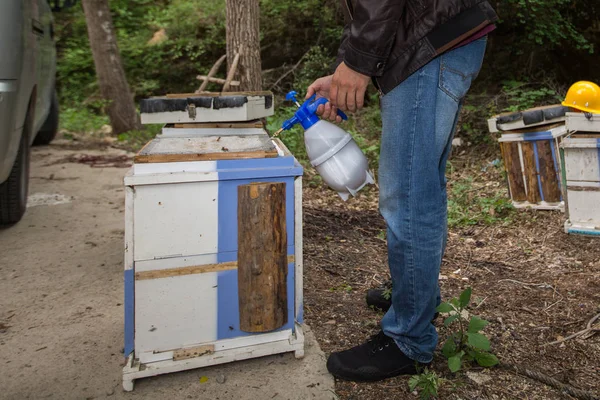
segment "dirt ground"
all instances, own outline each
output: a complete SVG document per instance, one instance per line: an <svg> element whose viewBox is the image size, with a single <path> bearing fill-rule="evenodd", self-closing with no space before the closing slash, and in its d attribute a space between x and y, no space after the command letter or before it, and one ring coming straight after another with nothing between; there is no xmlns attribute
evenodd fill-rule
<svg viewBox="0 0 600 400"><path fill-rule="evenodd" d="M512 211L510 220L490 225L461 226L450 229L448 246L442 267L440 283L443 299L458 296L466 287L472 287L474 303L470 313L490 321L484 332L491 339L492 349L502 362L539 371L564 383L600 394L600 334L591 334L554 345L544 345L584 329L589 320L600 312L600 239L568 235L563 232L564 214L557 211ZM386 246L383 236L385 225L377 211L377 189L364 193L361 200L343 203L331 192L318 187L306 190L304 214L305 296L306 320L313 327L324 352L338 351L360 343L378 331L382 314L368 308L364 301L367 288L378 286L388 278ZM450 374L443 355L437 352L432 369L448 381L440 391L440 399L558 399L571 398L541 383L498 368L489 369L473 368L470 373ZM342 400L370 400L415 398L408 390L408 378L397 378L370 384L336 381L336 392ZM477 176L483 189L474 191L473 196L486 196L486 187L504 185L499 172L483 173L484 167L491 160L469 161L475 158L465 155L452 160L456 174ZM448 331L439 317L436 323L442 345Z"/></svg>
<svg viewBox="0 0 600 400"><path fill-rule="evenodd" d="M23 220L17 225L0 231L0 398L18 400L27 398L82 399L118 398L171 399L199 398L229 400L279 399L292 400L317 399L332 400L334 381L325 369L325 357L310 330L307 334L306 357L301 361L295 360L292 353L173 374L136 381L135 390L130 393L122 392L121 373L123 358L123 252L124 198L122 179L131 160L126 152L95 145L59 142L55 146L33 148L29 208Z"/></svg>

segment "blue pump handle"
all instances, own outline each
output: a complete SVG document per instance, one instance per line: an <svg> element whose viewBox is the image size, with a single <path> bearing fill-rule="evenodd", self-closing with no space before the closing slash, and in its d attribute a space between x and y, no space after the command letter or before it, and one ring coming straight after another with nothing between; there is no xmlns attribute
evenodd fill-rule
<svg viewBox="0 0 600 400"><path fill-rule="evenodd" d="M319 106L328 102L329 100L323 97L317 99L314 93L308 100L303 103L295 113L293 117L285 121L282 126L282 130L290 130L295 124L300 123L304 129L308 129L320 120L316 113ZM291 101L297 104L296 93L295 91L291 91L286 96L286 101ZM348 119L347 115L340 110L337 110L337 114L344 120Z"/></svg>
<svg viewBox="0 0 600 400"><path fill-rule="evenodd" d="M311 102L308 106L308 110L314 113L316 113L316 111L319 105L325 104L330 101L327 98L321 97L315 100L317 94L313 94L307 101ZM340 110L338 108L337 113L342 119L343 120L347 120L348 118L346 114Z"/></svg>

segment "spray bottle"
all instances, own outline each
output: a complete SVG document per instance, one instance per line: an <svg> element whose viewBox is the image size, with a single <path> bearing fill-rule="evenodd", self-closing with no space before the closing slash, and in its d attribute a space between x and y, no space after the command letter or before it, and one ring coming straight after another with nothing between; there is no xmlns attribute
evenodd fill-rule
<svg viewBox="0 0 600 400"><path fill-rule="evenodd" d="M276 136L284 130L288 130L298 123L305 129L304 137L307 154L312 165L331 188L337 192L345 202L350 195L355 196L358 191L368 184L373 184L374 180L368 168L368 160L349 133L331 122L322 120L316 114L319 105L327 103L327 99L322 97L317 99L315 94L300 106L296 98L297 93L293 91L286 95L286 100L294 102L298 108L293 117L283 123L282 128L273 135ZM347 120L347 116L343 112L338 110L338 114L343 120Z"/></svg>

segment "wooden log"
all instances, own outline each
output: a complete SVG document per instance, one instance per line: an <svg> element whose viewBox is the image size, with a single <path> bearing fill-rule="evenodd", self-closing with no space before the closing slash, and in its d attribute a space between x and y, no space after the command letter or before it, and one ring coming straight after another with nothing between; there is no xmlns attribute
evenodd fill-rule
<svg viewBox="0 0 600 400"><path fill-rule="evenodd" d="M240 56L239 53L234 56L233 62L226 78L226 82L224 84L223 88L223 92L225 92L229 91L231 83L234 77L237 70L238 65Z"/></svg>
<svg viewBox="0 0 600 400"><path fill-rule="evenodd" d="M238 186L238 292L240 323L240 330L247 332L268 332L282 327L287 321L287 248L286 213L286 183L253 183Z"/></svg>
<svg viewBox="0 0 600 400"><path fill-rule="evenodd" d="M207 82L217 83L222 85L226 83L226 80L221 78L217 78L203 75L199 75L196 77L198 80L209 81ZM231 81L230 84L232 86L239 86L241 82L237 81ZM200 93L204 90L198 90L197 93Z"/></svg>
<svg viewBox="0 0 600 400"><path fill-rule="evenodd" d="M539 172L544 199L547 202L561 202L561 194L556 166L552 151L553 141L546 140L536 141L539 166Z"/></svg>
<svg viewBox="0 0 600 400"><path fill-rule="evenodd" d="M538 181L538 173L537 173L535 156L533 148L533 142L521 142L522 149L524 168L527 190L527 201L533 204L538 204L541 200Z"/></svg>
<svg viewBox="0 0 600 400"><path fill-rule="evenodd" d="M525 184L523 180L523 172L521 168L518 142L501 142L501 149L510 190L512 200L520 202L527 199L525 188Z"/></svg>
<svg viewBox="0 0 600 400"><path fill-rule="evenodd" d="M223 56L219 58L210 70L207 77L196 92L197 93L203 92L206 88L211 77L213 77L217 72L220 66L224 61L226 59L226 55L223 55Z"/></svg>

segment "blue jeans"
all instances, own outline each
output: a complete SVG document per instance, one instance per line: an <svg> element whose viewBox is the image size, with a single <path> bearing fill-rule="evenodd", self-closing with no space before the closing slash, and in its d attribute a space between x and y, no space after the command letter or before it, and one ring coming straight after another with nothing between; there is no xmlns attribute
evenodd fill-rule
<svg viewBox="0 0 600 400"><path fill-rule="evenodd" d="M445 171L454 131L463 99L481 67L486 47L486 37L445 53L417 71L381 99L383 125L379 171L380 199L380 211L387 224L388 258L393 287L392 292L392 306L382 319L381 326L386 335L392 337L406 356L422 363L431 362L438 338L436 330L431 322L440 299L438 279L447 236L447 200Z"/></svg>

